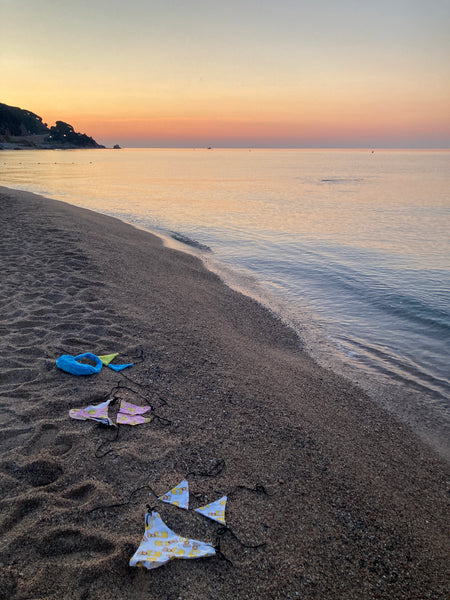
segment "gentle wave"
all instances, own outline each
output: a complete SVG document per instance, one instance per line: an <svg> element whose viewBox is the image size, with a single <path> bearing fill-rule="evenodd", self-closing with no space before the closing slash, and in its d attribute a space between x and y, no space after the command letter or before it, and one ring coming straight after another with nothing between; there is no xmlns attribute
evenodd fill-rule
<svg viewBox="0 0 450 600"><path fill-rule="evenodd" d="M404 384L431 396L436 400L442 403L443 406L448 406L447 398L450 397L450 384L446 379L437 377L420 365L407 360L403 357L396 356L382 347L378 347L374 344L369 344L353 339L343 337L336 340L342 350L352 358L356 358L365 363L366 367L387 376L391 379Z"/></svg>

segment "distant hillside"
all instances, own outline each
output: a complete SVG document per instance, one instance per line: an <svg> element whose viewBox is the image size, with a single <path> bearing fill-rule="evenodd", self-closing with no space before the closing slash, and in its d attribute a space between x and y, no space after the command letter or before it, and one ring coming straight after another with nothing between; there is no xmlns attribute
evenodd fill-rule
<svg viewBox="0 0 450 600"><path fill-rule="evenodd" d="M77 133L72 126L62 121L57 121L55 125L49 128L47 124L43 122L41 117L30 111L0 103L0 149L18 149L29 148L52 149L99 148L104 148L93 139L85 134Z"/></svg>
<svg viewBox="0 0 450 600"><path fill-rule="evenodd" d="M0 103L0 135L7 136L26 136L32 134L42 134L49 133L49 130L46 124L42 122L42 118L32 112Z"/></svg>

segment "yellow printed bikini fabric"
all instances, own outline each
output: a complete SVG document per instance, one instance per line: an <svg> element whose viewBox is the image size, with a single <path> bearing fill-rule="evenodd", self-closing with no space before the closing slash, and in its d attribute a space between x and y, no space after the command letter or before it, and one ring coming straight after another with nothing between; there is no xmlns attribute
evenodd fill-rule
<svg viewBox="0 0 450 600"><path fill-rule="evenodd" d="M203 515L224 525L226 525L225 516L225 511L227 499L227 496L225 496L214 502L198 508L194 510Z"/></svg>
<svg viewBox="0 0 450 600"><path fill-rule="evenodd" d="M216 553L214 547L204 542L186 538L178 535L166 526L157 512L153 511L150 515L148 512L145 516L145 531L143 539L139 547L129 562L130 566L140 566L149 569L154 569L176 558L185 559L191 559L212 556Z"/></svg>
<svg viewBox="0 0 450 600"><path fill-rule="evenodd" d="M189 504L189 486L187 480L183 480L176 486L164 495L159 497L158 499L164 502L169 503L181 508L188 510Z"/></svg>

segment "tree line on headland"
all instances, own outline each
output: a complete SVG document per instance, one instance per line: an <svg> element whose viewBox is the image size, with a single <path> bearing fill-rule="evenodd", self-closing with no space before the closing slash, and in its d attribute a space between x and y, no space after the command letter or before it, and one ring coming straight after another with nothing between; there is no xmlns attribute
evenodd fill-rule
<svg viewBox="0 0 450 600"><path fill-rule="evenodd" d="M62 121L56 121L55 125L50 127L42 121L41 117L30 111L0 103L0 149L66 149L89 148L105 148L100 145L91 137L82 133L75 132L73 126Z"/></svg>

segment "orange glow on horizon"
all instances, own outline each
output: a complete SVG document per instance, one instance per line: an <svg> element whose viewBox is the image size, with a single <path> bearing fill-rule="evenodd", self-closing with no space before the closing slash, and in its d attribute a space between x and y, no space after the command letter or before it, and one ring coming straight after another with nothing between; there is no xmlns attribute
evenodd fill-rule
<svg viewBox="0 0 450 600"><path fill-rule="evenodd" d="M2 2L0 25L2 56L0 60L1 102L33 111L51 126L57 120L64 120L101 143L148 144L209 143L216 146L241 140L243 144L294 145L349 147L353 143L416 147L450 147L448 55L450 51L448 2L397 2L359 3L356 11L354 0L311 2L239 0L226 3L178 2L176 12L171 2L134 0L125 3L100 0L93 2L13 2Z"/></svg>
<svg viewBox="0 0 450 600"><path fill-rule="evenodd" d="M157 140L164 140L168 142L192 144L210 139L212 144L217 145L242 140L254 140L256 145L264 141L279 143L283 140L289 144L315 141L319 144L326 141L349 138L355 140L367 141L370 146L372 138L375 142L389 136L395 130L397 136L409 136L419 133L423 135L432 134L438 124L442 125L443 119L436 114L431 115L426 119L419 120L407 115L374 115L368 120L361 115L344 114L339 117L335 115L323 115L297 120L259 120L224 118L206 118L184 117L106 119L74 114L59 114L55 119L66 121L73 125L76 130L94 137L97 141L108 140L116 140L118 144L123 140L130 140L140 145ZM447 131L450 131L450 124L447 118ZM47 122L52 123L51 117Z"/></svg>
<svg viewBox="0 0 450 600"><path fill-rule="evenodd" d="M232 97L201 97L187 101L185 96L171 97L169 102L156 96L146 103L144 98L118 98L103 107L99 99L87 106L76 101L74 107L68 102L62 109L57 106L45 111L38 106L28 106L50 125L59 119L72 124L76 130L91 136L101 143L120 143L141 145L158 143L195 145L210 140L209 144L218 146L241 140L246 145L254 141L255 145L262 143L278 145L311 145L328 143L339 146L339 140L348 140L369 145L377 143L383 145L382 138L412 139L416 136L438 141L450 135L450 119L445 96L434 102L434 110L426 111L423 107L423 97L419 99L412 93L384 95L374 90L371 95L351 87L339 89L333 96L313 91L296 97L269 94L259 100L253 93L241 94L239 101ZM42 105L45 109L45 101L41 98Z"/></svg>

